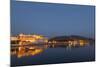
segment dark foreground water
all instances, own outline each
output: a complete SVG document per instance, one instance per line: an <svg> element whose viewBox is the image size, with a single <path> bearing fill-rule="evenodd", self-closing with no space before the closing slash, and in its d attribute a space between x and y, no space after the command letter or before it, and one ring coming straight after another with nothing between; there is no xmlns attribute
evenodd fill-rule
<svg viewBox="0 0 100 67"><path fill-rule="evenodd" d="M29 47L31 46L25 48L24 50L24 47L19 49L19 47L12 51L11 54L12 52L11 59L11 66L18 66L33 65L48 64L60 63L64 63L79 62L90 61L94 61L95 59L95 49L94 45L87 45L89 46L79 47L56 47L40 46L36 47L38 46Z"/></svg>

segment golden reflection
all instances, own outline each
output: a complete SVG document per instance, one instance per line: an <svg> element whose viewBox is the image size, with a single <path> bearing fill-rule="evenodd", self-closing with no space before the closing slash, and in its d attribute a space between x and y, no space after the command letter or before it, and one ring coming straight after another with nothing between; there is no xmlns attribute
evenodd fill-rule
<svg viewBox="0 0 100 67"><path fill-rule="evenodd" d="M33 45L33 43L29 41L27 41L27 39L24 41L23 42L24 38L23 40L23 34L19 35L22 37L22 40L19 41L17 45L16 44L12 44L11 50L11 54L14 55L15 55L19 58L26 56L32 56L42 53L45 49L49 48L53 47L51 48L60 47L58 46L63 47L61 46L66 47L66 46L70 47L74 47L78 46L82 47L90 43L89 42L88 40L71 40L64 42L52 41L48 41L46 38L43 43L42 41L42 45L41 46L41 42L35 43ZM35 36L35 35L33 36L38 38L37 39L43 38L40 36ZM29 34L27 38L29 37L30 36ZM31 40L30 38L29 40ZM32 42L33 40L34 40L33 38Z"/></svg>
<svg viewBox="0 0 100 67"><path fill-rule="evenodd" d="M17 48L13 47L12 46L11 54L14 55L15 55L19 58L26 56L33 56L39 54L43 52L43 48L42 48L35 46L23 46L19 47L15 47Z"/></svg>

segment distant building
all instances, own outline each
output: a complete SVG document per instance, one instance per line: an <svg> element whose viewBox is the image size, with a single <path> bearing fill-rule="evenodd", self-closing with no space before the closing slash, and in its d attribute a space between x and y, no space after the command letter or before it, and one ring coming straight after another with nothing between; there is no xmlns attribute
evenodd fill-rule
<svg viewBox="0 0 100 67"><path fill-rule="evenodd" d="M23 34L19 34L18 39L22 41L23 41L36 42L37 40L41 40L45 38L41 35L35 35L37 34L32 35L28 34L30 35Z"/></svg>
<svg viewBox="0 0 100 67"><path fill-rule="evenodd" d="M10 36L11 41L19 40L18 39L18 37L16 37L12 36L11 38Z"/></svg>
<svg viewBox="0 0 100 67"><path fill-rule="evenodd" d="M19 40L21 42L30 42L34 43L43 42L47 42L48 39L41 35L33 34L34 35L28 34L24 34L22 33L20 34L16 37L11 37L11 41L15 41Z"/></svg>

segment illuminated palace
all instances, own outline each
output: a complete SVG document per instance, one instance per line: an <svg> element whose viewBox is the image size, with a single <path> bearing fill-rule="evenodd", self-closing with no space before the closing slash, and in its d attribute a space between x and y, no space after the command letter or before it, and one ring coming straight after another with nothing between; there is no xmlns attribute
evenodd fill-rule
<svg viewBox="0 0 100 67"><path fill-rule="evenodd" d="M32 35L28 34L30 35L26 34L28 35L24 34L20 33L22 34L19 34L19 35L15 37L16 36L12 37L11 38L11 42L15 42L19 41L19 43L34 43L43 42L47 42L48 40L48 39L41 35L32 34L34 35L30 34Z"/></svg>

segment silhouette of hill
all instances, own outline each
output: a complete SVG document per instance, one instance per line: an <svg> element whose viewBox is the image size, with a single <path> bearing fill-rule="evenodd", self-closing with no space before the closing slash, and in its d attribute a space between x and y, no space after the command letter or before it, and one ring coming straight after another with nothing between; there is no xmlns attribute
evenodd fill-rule
<svg viewBox="0 0 100 67"><path fill-rule="evenodd" d="M49 41L54 41L52 40L57 41L63 41L76 40L86 40L91 41L89 40L94 41L92 38L87 38L82 36L72 35L70 36L57 36L49 39Z"/></svg>

